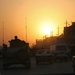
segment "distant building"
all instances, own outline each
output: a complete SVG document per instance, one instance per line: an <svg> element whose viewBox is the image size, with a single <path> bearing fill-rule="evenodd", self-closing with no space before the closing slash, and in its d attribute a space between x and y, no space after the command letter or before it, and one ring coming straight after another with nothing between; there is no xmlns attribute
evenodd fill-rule
<svg viewBox="0 0 75 75"><path fill-rule="evenodd" d="M36 48L43 48L43 40L41 39L36 39Z"/></svg>
<svg viewBox="0 0 75 75"><path fill-rule="evenodd" d="M64 44L62 43L66 43L64 39L64 35L62 34L59 36L58 37L56 41L56 44L60 43Z"/></svg>
<svg viewBox="0 0 75 75"><path fill-rule="evenodd" d="M44 39L39 40L41 39L37 40L36 41L36 48L43 48L41 49L48 48L46 49L50 48L50 45L55 43L57 39L57 37L55 36L51 36L53 37L47 37Z"/></svg>
<svg viewBox="0 0 75 75"><path fill-rule="evenodd" d="M13 38L10 42L9 40L10 46L11 47L21 47L27 45L29 45L29 43L26 43L26 42L19 39L18 38L16 35L14 40Z"/></svg>
<svg viewBox="0 0 75 75"><path fill-rule="evenodd" d="M64 40L64 35L63 34L59 36L54 36L44 38L46 39L36 40L36 48L49 49L51 47L49 46L57 43L65 43Z"/></svg>
<svg viewBox="0 0 75 75"><path fill-rule="evenodd" d="M67 44L75 44L75 22L72 22L72 25L68 27L64 27L64 37Z"/></svg>
<svg viewBox="0 0 75 75"><path fill-rule="evenodd" d="M53 44L56 43L57 37L55 36L50 36L52 37L48 37L43 40L43 47L46 48L50 48L50 44L51 45Z"/></svg>

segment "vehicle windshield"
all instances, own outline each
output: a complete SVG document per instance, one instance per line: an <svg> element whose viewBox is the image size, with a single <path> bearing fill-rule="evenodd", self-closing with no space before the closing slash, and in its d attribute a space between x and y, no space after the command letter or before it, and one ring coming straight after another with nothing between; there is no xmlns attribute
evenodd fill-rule
<svg viewBox="0 0 75 75"><path fill-rule="evenodd" d="M67 50L67 47L65 46L56 46L56 51L62 51Z"/></svg>
<svg viewBox="0 0 75 75"><path fill-rule="evenodd" d="M37 55L38 54L44 53L44 51L37 51Z"/></svg>

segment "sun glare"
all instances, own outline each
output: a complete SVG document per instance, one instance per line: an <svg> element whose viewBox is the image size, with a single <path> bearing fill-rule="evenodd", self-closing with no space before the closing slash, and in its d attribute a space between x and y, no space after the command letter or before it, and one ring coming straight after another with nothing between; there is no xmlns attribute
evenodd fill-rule
<svg viewBox="0 0 75 75"><path fill-rule="evenodd" d="M42 24L41 27L41 31L43 35L45 35L50 36L50 35L53 30L53 26L52 28L53 24L51 23L46 22Z"/></svg>

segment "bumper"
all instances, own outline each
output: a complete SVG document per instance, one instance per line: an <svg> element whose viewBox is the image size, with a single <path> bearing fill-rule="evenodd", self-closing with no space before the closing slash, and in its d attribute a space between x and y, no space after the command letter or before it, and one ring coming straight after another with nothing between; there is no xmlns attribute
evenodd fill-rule
<svg viewBox="0 0 75 75"><path fill-rule="evenodd" d="M36 62L49 62L53 60L53 56L36 56Z"/></svg>
<svg viewBox="0 0 75 75"><path fill-rule="evenodd" d="M64 60L67 61L69 58L69 56L67 55L63 56L54 56L54 60L62 60L60 61Z"/></svg>

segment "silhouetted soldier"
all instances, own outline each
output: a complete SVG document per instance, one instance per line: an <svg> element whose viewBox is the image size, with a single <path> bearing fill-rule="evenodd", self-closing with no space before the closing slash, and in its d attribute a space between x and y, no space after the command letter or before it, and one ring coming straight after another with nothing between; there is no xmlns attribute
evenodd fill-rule
<svg viewBox="0 0 75 75"><path fill-rule="evenodd" d="M5 44L3 44L2 52L3 58L4 56L7 51L7 45Z"/></svg>

